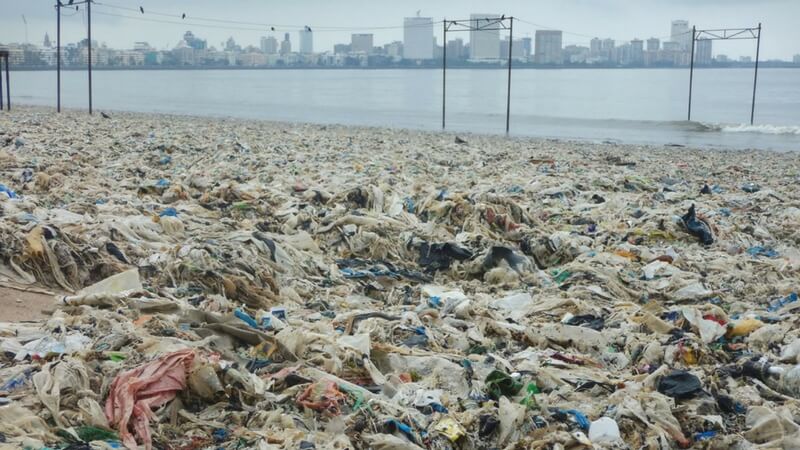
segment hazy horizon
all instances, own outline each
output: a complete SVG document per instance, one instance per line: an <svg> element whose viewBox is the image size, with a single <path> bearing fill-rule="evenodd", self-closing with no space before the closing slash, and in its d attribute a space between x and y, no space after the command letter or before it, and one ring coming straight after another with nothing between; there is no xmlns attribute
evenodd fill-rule
<svg viewBox="0 0 800 450"><path fill-rule="evenodd" d="M132 48L135 41L145 41L159 49L172 49L180 40L187 29L217 48L231 36L242 46L258 46L260 37L274 35L280 39L289 31L293 45L297 44L297 31L308 24L314 32L314 52L331 51L335 43L350 43L350 33L374 33L376 46L403 38L403 18L420 14L438 21L443 18L464 19L472 13L494 13L517 17L523 20L515 22L514 37L533 37L535 30L546 27L564 30L564 45L588 45L590 37L613 38L618 44L635 38L644 39L655 37L668 40L671 20L684 19L701 28L746 27L763 23L761 59L790 59L800 52L800 30L795 25L800 13L800 2L792 0L675 0L668 2L653 0L557 0L535 1L511 0L494 3L489 6L484 2L441 0L432 5L422 1L397 3L344 0L332 4L318 0L310 0L281 4L252 0L232 0L224 4L203 0L175 0L168 2L152 0L94 2L92 14L92 38L113 48ZM28 43L41 44L46 32L55 40L56 24L53 1L34 0L26 2L8 2L0 19L0 42L25 42L25 24L22 17L27 21ZM85 14L81 11L63 10L62 43L73 43L85 38ZM755 41L739 40L714 43L714 54L725 54L730 57L755 56ZM275 24L275 33L253 25L225 23L219 21L227 21ZM460 38L468 43L469 33L448 33L448 40ZM441 28L435 26L434 35L441 46ZM145 14L109 6L139 9L143 6ZM180 15L186 13L186 20L158 14ZM214 18L217 22L203 21L198 18Z"/></svg>

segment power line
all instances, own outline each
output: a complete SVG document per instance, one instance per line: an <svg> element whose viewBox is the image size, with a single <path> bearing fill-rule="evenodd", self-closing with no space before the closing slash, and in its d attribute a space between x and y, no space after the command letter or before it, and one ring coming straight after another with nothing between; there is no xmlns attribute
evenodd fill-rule
<svg viewBox="0 0 800 450"><path fill-rule="evenodd" d="M141 17L136 17L118 14L114 16L153 22L178 24L214 28L254 31L263 31L266 29L277 28L273 31L285 31L297 29L305 29L308 27L315 31L329 32L381 30L386 29L397 29L421 27L442 23L442 21L434 21L429 24L389 26L375 26L353 27L314 25L294 25L230 20L189 16L194 23L187 22L183 19L184 14L173 14L147 10L144 14L179 19L181 21L166 21ZM96 5L102 6L110 8L130 11L140 13L139 9L106 3L96 2L92 2ZM227 27L196 23L197 21L236 25L238 27ZM112 13L103 13L106 15L115 15ZM259 28L249 28L251 27L261 27Z"/></svg>

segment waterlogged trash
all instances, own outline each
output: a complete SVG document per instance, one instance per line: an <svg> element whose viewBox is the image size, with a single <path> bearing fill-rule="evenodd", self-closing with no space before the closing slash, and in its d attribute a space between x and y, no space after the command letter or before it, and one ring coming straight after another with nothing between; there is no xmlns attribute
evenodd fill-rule
<svg viewBox="0 0 800 450"><path fill-rule="evenodd" d="M663 376L658 383L658 391L665 395L678 399L686 399L691 398L703 392L702 384L696 376L686 371L676 370L667 375Z"/></svg>
<svg viewBox="0 0 800 450"><path fill-rule="evenodd" d="M0 201L0 284L12 294L58 293L44 320L0 323L0 434L10 448L210 448L303 449L610 448L749 447L794 448L799 434L793 400L800 397L797 281L800 277L796 157L779 153L696 151L469 136L469 145L455 144L453 135L321 125L254 124L230 120L124 115L88 122L81 115L25 109L0 117L0 166L5 168ZM30 143L17 149L12 138L23 134ZM744 193L747 182L762 187L758 192Z"/></svg>
<svg viewBox="0 0 800 450"><path fill-rule="evenodd" d="M697 218L694 203L692 205L686 214L682 216L683 223L689 233L695 236L705 245L711 245L714 241L713 234L708 224L703 220Z"/></svg>

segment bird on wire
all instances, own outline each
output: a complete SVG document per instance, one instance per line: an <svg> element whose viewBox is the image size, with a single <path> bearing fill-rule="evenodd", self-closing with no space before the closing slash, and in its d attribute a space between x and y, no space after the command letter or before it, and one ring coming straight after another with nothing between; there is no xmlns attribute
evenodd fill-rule
<svg viewBox="0 0 800 450"><path fill-rule="evenodd" d="M144 14L144 10L142 6L139 7L141 13Z"/></svg>

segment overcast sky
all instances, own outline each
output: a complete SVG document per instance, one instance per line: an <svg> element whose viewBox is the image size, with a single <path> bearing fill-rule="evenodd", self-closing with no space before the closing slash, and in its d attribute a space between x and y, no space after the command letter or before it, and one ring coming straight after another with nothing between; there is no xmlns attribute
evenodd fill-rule
<svg viewBox="0 0 800 450"><path fill-rule="evenodd" d="M291 39L297 45L296 29L308 24L314 31L314 51L331 50L334 43L348 42L352 32L373 32L376 46L402 38L402 17L415 15L417 11L436 20L468 18L470 13L491 13L512 15L528 22L564 30L564 45L573 44L588 45L588 38L580 35L610 37L620 42L634 38L665 37L670 34L670 20L684 18L700 28L741 27L763 25L761 59L789 59L800 52L800 0L499 0L495 1L457 0L125 0L95 0L93 7L93 39L115 48L132 48L134 41L146 41L158 49L172 49L188 29L217 48L231 35L241 45L258 45L260 36L271 34L259 26L203 21L199 18L270 24L276 24L276 36L281 39L285 31L292 32ZM24 42L26 34L22 15L27 19L28 42L41 44L46 31L53 37L56 30L54 0L0 0L0 42ZM66 10L62 22L63 43L75 42L86 36L84 13ZM714 52L736 57L755 54L755 41L714 42ZM537 27L528 23L515 22L515 36L532 36ZM142 5L146 14L107 6L114 5L137 9ZM469 33L448 33L448 38L462 37L467 42ZM185 20L155 14L188 14ZM361 27L394 27L398 28L366 30ZM437 25L435 32L441 44L441 30ZM109 16L108 12L129 17Z"/></svg>

